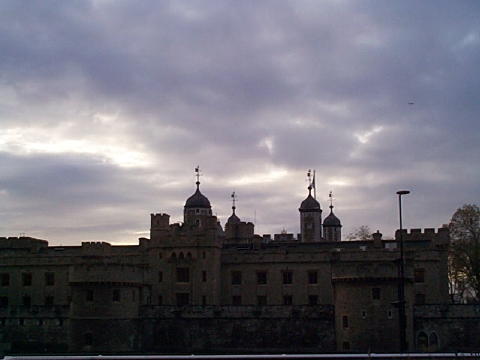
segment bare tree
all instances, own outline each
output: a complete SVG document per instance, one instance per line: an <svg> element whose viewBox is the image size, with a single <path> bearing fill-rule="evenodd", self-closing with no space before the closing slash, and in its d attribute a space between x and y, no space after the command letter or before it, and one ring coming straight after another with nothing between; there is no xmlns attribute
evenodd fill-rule
<svg viewBox="0 0 480 360"><path fill-rule="evenodd" d="M372 232L368 225L362 225L356 228L346 236L346 240L348 241L357 240L368 240L372 239Z"/></svg>
<svg viewBox="0 0 480 360"><path fill-rule="evenodd" d="M480 293L480 210L478 206L473 204L465 204L454 213L449 224L451 242L448 255L450 296L454 302L479 301Z"/></svg>

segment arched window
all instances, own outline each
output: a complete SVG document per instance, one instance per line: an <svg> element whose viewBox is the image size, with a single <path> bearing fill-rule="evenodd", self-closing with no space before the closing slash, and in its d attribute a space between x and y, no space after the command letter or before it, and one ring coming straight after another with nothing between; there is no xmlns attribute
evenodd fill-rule
<svg viewBox="0 0 480 360"><path fill-rule="evenodd" d="M171 257L172 259L176 259L177 257L175 252L174 251L171 255Z"/></svg>
<svg viewBox="0 0 480 360"><path fill-rule="evenodd" d="M183 252L180 252L179 259L182 260L184 259L184 255Z"/></svg>
<svg viewBox="0 0 480 360"><path fill-rule="evenodd" d="M428 350L428 337L425 332L419 332L417 336L417 349L422 352L427 352Z"/></svg>
<svg viewBox="0 0 480 360"><path fill-rule="evenodd" d="M187 254L187 259L190 260L192 259L192 255L189 251Z"/></svg>
<svg viewBox="0 0 480 360"><path fill-rule="evenodd" d="M434 332L432 332L429 337L429 349L428 347L429 352L437 352L438 350L438 337L436 333Z"/></svg>

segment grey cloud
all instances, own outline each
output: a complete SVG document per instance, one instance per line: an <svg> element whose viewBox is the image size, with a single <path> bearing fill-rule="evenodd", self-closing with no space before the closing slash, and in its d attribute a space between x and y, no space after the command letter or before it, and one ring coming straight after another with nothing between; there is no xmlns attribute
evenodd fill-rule
<svg viewBox="0 0 480 360"><path fill-rule="evenodd" d="M98 141L115 139L127 147L137 144L154 159L150 169L121 169L97 156L64 154L13 158L2 153L0 166L8 171L0 176L0 185L7 188L12 201L3 206L2 215L18 210L18 204L35 219L35 210L54 203L63 210L70 201L78 213L113 207L119 212L117 229L142 228L139 215L129 215L144 208L169 211L175 219L181 219L181 205L191 189L183 183L168 190L150 180L157 176L161 182L183 177L199 162L215 183L202 183L223 218L229 214L228 195L231 186L222 182L224 178L266 171L269 167L280 167L300 174L307 168L316 168L323 177L344 176L355 180L351 188L339 188L338 215L343 214L346 228L367 223L373 228L382 223L391 231L397 218L381 215L394 206L389 197L396 187L411 186L423 201L410 211L432 227L446 221L453 210L444 204L457 204L458 199L479 199L478 185L469 179L478 175L479 94L480 30L477 17L479 6L477 2L411 1L381 3L372 1L340 2L239 1L216 2L51 1L28 4L7 0L0 5L0 95L0 129L37 126L47 130L69 123L65 136ZM242 187L246 214L258 213L259 227L272 232L297 226L297 195L280 180L270 188ZM88 233L117 238L123 233L92 223ZM375 125L384 129L361 145L354 135L370 131ZM118 119L109 124L97 124L95 113L118 113ZM368 196L377 199L372 209L355 210ZM275 147L272 153L260 145L264 138L271 138ZM270 199L283 199L272 212L268 207ZM297 118L308 118L305 126L293 125ZM431 213L429 203L445 210ZM378 179L373 187L368 184L369 177ZM433 189L447 195L439 199ZM299 178L299 190L305 185Z"/></svg>

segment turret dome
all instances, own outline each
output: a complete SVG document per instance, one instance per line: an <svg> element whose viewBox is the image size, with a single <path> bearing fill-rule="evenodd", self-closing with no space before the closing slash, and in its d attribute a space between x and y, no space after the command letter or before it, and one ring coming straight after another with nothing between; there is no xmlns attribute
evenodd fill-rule
<svg viewBox="0 0 480 360"><path fill-rule="evenodd" d="M331 210L329 215L325 218L323 222L323 226L337 226L337 227L341 226L341 223L339 219L337 218L333 212L333 206L329 206Z"/></svg>
<svg viewBox="0 0 480 360"><path fill-rule="evenodd" d="M188 198L186 202L184 207L187 208L206 208L210 209L211 207L210 201L200 192L199 187L199 182L197 182L197 188L194 194Z"/></svg>
<svg viewBox="0 0 480 360"><path fill-rule="evenodd" d="M320 205L318 201L314 198L312 197L311 192L311 188L309 188L309 194L305 200L303 200L299 209L301 211L305 211L320 210Z"/></svg>
<svg viewBox="0 0 480 360"><path fill-rule="evenodd" d="M227 223L230 224L237 224L241 222L240 218L234 213L236 212L233 212L231 216L228 218Z"/></svg>

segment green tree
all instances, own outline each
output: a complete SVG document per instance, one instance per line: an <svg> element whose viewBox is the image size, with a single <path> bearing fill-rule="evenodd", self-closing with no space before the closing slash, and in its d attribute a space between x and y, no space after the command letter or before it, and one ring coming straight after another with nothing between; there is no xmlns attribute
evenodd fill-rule
<svg viewBox="0 0 480 360"><path fill-rule="evenodd" d="M478 302L480 294L480 210L478 206L473 204L465 204L454 213L450 222L449 226L451 241L449 249L448 261L449 269L449 279L450 295L453 301L457 302L474 301Z"/></svg>

